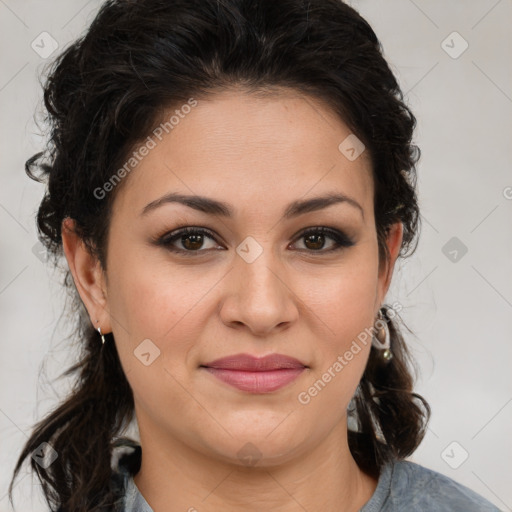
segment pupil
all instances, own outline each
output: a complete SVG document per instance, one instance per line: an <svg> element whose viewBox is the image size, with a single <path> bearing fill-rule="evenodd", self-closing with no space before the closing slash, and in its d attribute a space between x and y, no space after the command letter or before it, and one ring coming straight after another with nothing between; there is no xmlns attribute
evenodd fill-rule
<svg viewBox="0 0 512 512"><path fill-rule="evenodd" d="M322 248L324 240L324 236L320 234L311 234L306 237L306 245L308 245L307 241L312 239L317 241L313 243L313 247L309 247L309 248L320 249Z"/></svg>
<svg viewBox="0 0 512 512"><path fill-rule="evenodd" d="M185 247L189 249L197 249L201 247L203 241L202 239L203 235L199 234L190 234L183 237L182 238L182 242ZM192 242L187 244L186 240L192 240Z"/></svg>

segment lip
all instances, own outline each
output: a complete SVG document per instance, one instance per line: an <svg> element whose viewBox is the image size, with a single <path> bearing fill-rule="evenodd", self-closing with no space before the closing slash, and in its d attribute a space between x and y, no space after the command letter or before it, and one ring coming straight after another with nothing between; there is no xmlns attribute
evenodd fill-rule
<svg viewBox="0 0 512 512"><path fill-rule="evenodd" d="M222 381L243 391L254 393L267 393L278 390L294 380L309 367L294 358L280 354L272 354L259 358L246 354L238 354L213 361L201 366L211 374Z"/></svg>
<svg viewBox="0 0 512 512"><path fill-rule="evenodd" d="M307 366L295 358L281 354L272 354L262 357L256 357L249 354L237 354L214 360L201 366L212 368L228 370L251 371L251 372L277 370L284 369L291 369L306 368Z"/></svg>

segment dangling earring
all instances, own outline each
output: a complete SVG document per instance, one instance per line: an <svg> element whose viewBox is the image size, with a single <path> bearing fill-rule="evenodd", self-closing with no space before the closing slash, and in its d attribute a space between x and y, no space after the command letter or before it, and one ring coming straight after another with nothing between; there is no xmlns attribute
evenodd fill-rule
<svg viewBox="0 0 512 512"><path fill-rule="evenodd" d="M105 342L105 338L101 331L101 329L98 325L97 330L99 333L101 337L102 343L103 345Z"/></svg>
<svg viewBox="0 0 512 512"><path fill-rule="evenodd" d="M387 362L393 357L393 355L390 349L390 335L388 326L387 321L384 317L380 308L378 314L378 319L376 323L379 327L376 327L377 331L381 334L380 338L374 335L373 334L372 341L372 346L380 350L382 359ZM382 336L382 331L384 333Z"/></svg>

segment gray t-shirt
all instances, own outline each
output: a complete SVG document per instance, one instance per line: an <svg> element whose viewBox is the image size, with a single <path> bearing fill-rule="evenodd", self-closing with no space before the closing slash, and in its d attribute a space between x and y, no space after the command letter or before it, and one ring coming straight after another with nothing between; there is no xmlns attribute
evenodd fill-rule
<svg viewBox="0 0 512 512"><path fill-rule="evenodd" d="M376 490L368 502L358 512L500 512L498 508L470 489L442 474L429 469L410 461L398 461L389 463L383 467L380 473ZM154 512L139 491L129 471L120 464L118 468L125 490L120 509L121 512Z"/></svg>

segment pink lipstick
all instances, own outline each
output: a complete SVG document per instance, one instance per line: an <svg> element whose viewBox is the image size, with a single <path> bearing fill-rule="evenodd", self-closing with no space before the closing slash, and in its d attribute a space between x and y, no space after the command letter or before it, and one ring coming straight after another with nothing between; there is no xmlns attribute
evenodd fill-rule
<svg viewBox="0 0 512 512"><path fill-rule="evenodd" d="M202 366L211 374L224 382L241 390L253 393L268 393L280 389L297 378L308 367L296 359L282 354L272 354L259 358L246 354L237 354L212 361Z"/></svg>

